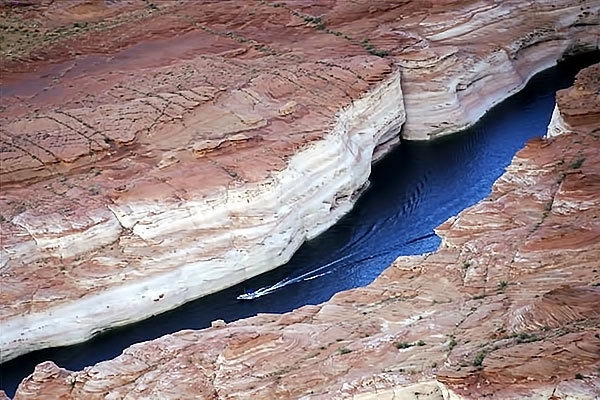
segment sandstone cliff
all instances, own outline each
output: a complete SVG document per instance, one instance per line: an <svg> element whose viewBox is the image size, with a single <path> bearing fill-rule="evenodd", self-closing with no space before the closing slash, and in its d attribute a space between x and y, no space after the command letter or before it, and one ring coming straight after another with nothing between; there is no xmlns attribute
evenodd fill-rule
<svg viewBox="0 0 600 400"><path fill-rule="evenodd" d="M120 2L86 1L59 2L29 1L22 8L0 3L7 39L3 47L1 117L2 131L0 221L2 232L0 314L1 361L39 348L82 341L101 330L139 320L239 282L285 262L303 241L320 233L350 209L368 179L371 161L397 142L402 123L405 139L427 139L458 131L478 119L489 107L520 88L532 74L551 65L565 53L598 47L598 3L594 1L535 1L359 2L325 2L289 1L205 3L200 8L192 1Z"/></svg>
<svg viewBox="0 0 600 400"><path fill-rule="evenodd" d="M600 126L597 121L600 120L600 107L598 107L598 93L600 93L600 65L596 65L585 69L578 74L575 84L571 87L567 89L561 90L557 93L556 104L548 130L547 136L552 137L566 132L579 131L590 132L596 135L600 130Z"/></svg>
<svg viewBox="0 0 600 400"><path fill-rule="evenodd" d="M432 254L399 258L371 285L337 294L333 299L319 306L307 306L284 315L263 315L229 324L215 323L213 328L200 331L184 331L130 347L119 357L76 372L67 372L50 362L44 363L21 385L15 399L42 398L85 399L105 398L308 399L506 399L597 399L600 395L600 229L600 118L596 112L600 107L600 64L580 72L574 87L581 93L595 92L583 108L578 107L578 119L566 119L575 131L553 138L532 140L515 157L504 175L495 183L491 196L441 225L436 231L444 240L439 250ZM559 111L568 113L571 89L558 94Z"/></svg>

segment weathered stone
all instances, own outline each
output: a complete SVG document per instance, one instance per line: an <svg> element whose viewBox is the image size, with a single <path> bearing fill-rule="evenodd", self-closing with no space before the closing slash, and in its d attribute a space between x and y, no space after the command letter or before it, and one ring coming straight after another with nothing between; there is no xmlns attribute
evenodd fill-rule
<svg viewBox="0 0 600 400"><path fill-rule="evenodd" d="M435 400L516 399L594 400L600 396L600 260L600 199L594 177L600 176L600 135L579 131L551 138L531 140L516 156L487 199L453 217L436 229L444 242L437 252L420 256L400 257L369 286L338 293L329 302L316 306L307 306L283 315L261 315L201 331L184 331L127 348L121 356L66 376L46 373L42 384L38 370L21 384L16 399L26 399L56 393L66 399L136 398L303 399L428 399ZM554 207L560 195L560 208ZM573 165L580 156L584 161Z"/></svg>
<svg viewBox="0 0 600 400"><path fill-rule="evenodd" d="M74 0L1 5L3 23L10 28L2 44L2 95L0 102L2 132L0 213L2 234L0 310L2 361L39 348L79 342L100 330L137 321L250 278L287 261L303 241L319 234L347 212L368 180L371 162L399 141L398 133L406 117L402 135L408 139L427 139L449 134L473 123L494 104L522 87L529 77L571 51L598 47L598 4L594 1L540 1L389 2L309 1L204 2L199 7L196 1L115 2ZM483 263L468 277L473 287L480 284L487 264ZM562 202L562 214L588 205ZM485 222L490 226L501 224L496 214ZM489 254L504 252L500 243ZM565 186L565 195L578 188ZM447 242L464 240L449 235ZM578 184L569 177L564 185Z"/></svg>
<svg viewBox="0 0 600 400"><path fill-rule="evenodd" d="M548 136L555 136L562 133L576 130L587 132L596 132L600 131L598 121L600 118L600 100L597 95L600 91L600 65L597 64L594 66L583 70L577 75L575 84L569 88L561 90L557 93L556 100L556 104L548 130Z"/></svg>

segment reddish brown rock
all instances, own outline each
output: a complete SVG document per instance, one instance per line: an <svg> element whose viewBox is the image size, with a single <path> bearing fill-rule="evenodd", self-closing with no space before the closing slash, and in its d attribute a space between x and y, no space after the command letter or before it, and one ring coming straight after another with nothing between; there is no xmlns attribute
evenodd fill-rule
<svg viewBox="0 0 600 400"><path fill-rule="evenodd" d="M597 122L600 118L600 111L598 95L600 88L600 65L597 64L580 72L577 76L575 84L567 89L561 90L557 93L556 100L556 107L553 116L553 120L548 131L550 135L560 134L564 130L569 131L578 130L585 131L598 132L600 129Z"/></svg>
<svg viewBox="0 0 600 400"><path fill-rule="evenodd" d="M395 142L404 116L399 72L392 70L393 61L368 54L361 46L320 31L292 9L259 3L237 3L228 9L217 3L196 4L157 2L159 10L140 2L56 2L51 5L4 11L7 22L31 21L8 47L12 59L3 65L2 130L2 283L0 319L4 328L0 333L3 361L33 349L84 340L97 330L137 320L234 284L285 262L302 242L330 226L350 208L367 179L374 147ZM313 39L338 50L326 57L314 51ZM35 33L47 39L46 47L20 44Z"/></svg>
<svg viewBox="0 0 600 400"><path fill-rule="evenodd" d="M480 1L331 2L283 1L230 2L162 1L28 1L17 6L4 2L0 11L6 35L2 48L1 167L0 225L2 230L0 310L2 361L39 348L82 341L101 330L139 320L232 285L284 263L304 240L318 235L351 208L368 178L371 162L399 141L398 133L406 118L402 135L408 139L425 140L454 132L474 123L491 106L523 86L529 77L569 52L597 48L598 4L594 1ZM467 277L476 286L485 270L479 267ZM490 216L486 223L494 227L499 216Z"/></svg>
<svg viewBox="0 0 600 400"><path fill-rule="evenodd" d="M532 140L518 153L504 175L495 184L491 196L441 225L437 231L444 241L439 250L431 254L399 258L371 285L337 294L325 304L304 307L284 315L262 315L228 324L216 322L213 327L202 331L184 331L132 346L117 358L66 375L58 367L44 363L20 386L16 399L36 398L49 394L74 399L127 398L312 399L365 399L387 398L418 399L597 399L600 394L600 309L600 200L595 183L600 175L600 137L592 133L575 132L553 138Z"/></svg>

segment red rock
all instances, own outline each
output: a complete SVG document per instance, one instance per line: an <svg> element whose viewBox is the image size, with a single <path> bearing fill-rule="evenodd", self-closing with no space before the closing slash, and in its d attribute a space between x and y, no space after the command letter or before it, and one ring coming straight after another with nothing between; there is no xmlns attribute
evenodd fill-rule
<svg viewBox="0 0 600 400"><path fill-rule="evenodd" d="M423 256L400 257L370 285L337 294L329 301L317 306L307 306L283 315L261 315L199 331L183 331L128 348L119 357L76 372L65 372L51 363L42 364L20 386L15 399L38 398L43 395L62 396L66 399L124 397L255 399L259 398L352 399L398 398L409 399L596 399L600 394L600 312L597 306L600 301L600 242L594 235L598 228L600 201L594 182L600 171L600 138L592 133L574 132L552 138L531 140L516 156L504 175L497 181L489 198L453 217L437 229L444 242L438 251ZM575 168L570 161L584 153L586 160Z"/></svg>
<svg viewBox="0 0 600 400"><path fill-rule="evenodd" d="M514 2L358 2L336 1L314 4L305 1L204 3L199 7L193 2L108 2L98 1L42 2L26 7L1 7L1 17L12 29L3 47L1 115L2 133L0 214L2 234L0 311L2 360L36 349L85 340L97 331L139 320L241 281L285 262L304 240L316 236L349 210L367 181L371 162L400 140L397 134L405 119L403 138L423 140L449 134L473 123L494 104L520 88L536 72L555 63L566 52L597 47L597 4L592 1ZM394 279L439 275L435 268L465 261L474 247L486 250L463 275L461 267L439 277L445 286L464 284L466 298L493 291L498 281L514 279L517 266L533 274L563 264L583 246L592 258L599 232L593 217L595 202L594 142L588 137L564 153L564 165L557 166L555 142L536 142L518 156L527 163L513 168L496 186L493 199L502 201L477 206L440 228L446 247L415 270L394 269ZM378 304L367 311L387 315L361 325L360 334L369 334L383 323L385 341L418 340L419 330L409 332L416 314L397 310L388 316L385 304ZM431 302L447 302L459 296L458 289L441 291L432 283L386 287L385 292L420 307ZM345 305L329 305L314 318L326 319L355 313ZM340 379L358 353L345 353L328 379ZM466 311L440 316L440 326L448 327L466 317ZM269 384L264 393L286 395L295 389ZM511 191L519 181L532 184L527 196ZM579 179L566 168L585 156ZM396 353L390 345L376 357L391 363ZM359 292L369 304L383 289ZM510 233L523 239L521 245L498 239ZM471 323L488 323L484 313L474 316ZM560 167L567 176L559 183L553 172ZM420 368L431 359L417 358L411 368ZM543 290L556 289L539 277ZM355 385L366 385L355 373ZM435 337L436 350L445 338ZM589 124L586 117L571 118ZM489 312L501 313L496 304Z"/></svg>

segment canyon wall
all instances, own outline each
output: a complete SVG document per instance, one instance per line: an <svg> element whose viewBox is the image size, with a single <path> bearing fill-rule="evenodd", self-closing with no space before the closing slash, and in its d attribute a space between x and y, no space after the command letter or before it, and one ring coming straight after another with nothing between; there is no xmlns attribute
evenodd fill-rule
<svg viewBox="0 0 600 400"><path fill-rule="evenodd" d="M440 2L440 7L447 7L444 12L424 18L411 17L401 26L409 32L419 32L420 42L413 46L422 46L423 50L412 53L410 57L398 57L403 73L404 100L407 113L407 120L403 128L402 137L409 140L428 140L454 133L472 125L490 109L504 99L522 89L533 75L552 66L566 54L599 48L600 38L597 29L600 18L600 5L593 3L544 1L516 2L488 2L487 4L456 9Z"/></svg>
<svg viewBox="0 0 600 400"><path fill-rule="evenodd" d="M596 64L580 72L577 76L575 84L569 88L558 91L556 98L556 103L547 132L547 138L561 134L576 131L590 132L596 135L600 130L600 126L598 122L600 119L600 111L598 95L600 92L600 65Z"/></svg>
<svg viewBox="0 0 600 400"><path fill-rule="evenodd" d="M399 141L398 131L407 139L429 139L460 130L477 120L489 107L519 89L532 74L555 63L566 52L598 48L598 5L596 1L412 2L308 2L304 1L205 3L199 8L189 2L41 2L16 6L1 4L3 23L10 28L3 51L1 112L2 130L0 222L2 228L0 314L0 361L5 361L32 350L83 341L96 332L136 321L237 283L285 263L302 242L320 233L350 209L368 179L371 162Z"/></svg>
<svg viewBox="0 0 600 400"><path fill-rule="evenodd" d="M558 93L558 107L574 130L556 137L531 140L514 158L504 174L496 182L489 197L448 220L435 230L443 242L436 252L419 256L400 257L369 286L338 293L329 302L280 315L265 314L231 323L215 321L212 328L200 331L186 330L132 346L116 358L76 372L65 371L51 362L42 363L21 385L14 400L34 398L93 399L118 398L292 399L422 399L437 400L516 399L593 400L600 396L600 252L600 115L600 63L579 73L574 88ZM587 94L587 114L566 99ZM577 119L570 119L568 109L578 110Z"/></svg>

